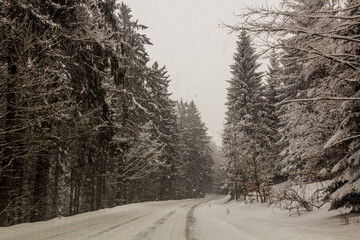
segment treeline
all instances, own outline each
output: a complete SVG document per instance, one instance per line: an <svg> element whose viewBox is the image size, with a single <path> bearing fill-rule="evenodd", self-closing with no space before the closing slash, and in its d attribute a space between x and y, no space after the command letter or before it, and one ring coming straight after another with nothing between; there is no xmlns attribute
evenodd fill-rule
<svg viewBox="0 0 360 240"><path fill-rule="evenodd" d="M207 132L194 103L174 102L168 92L169 78L165 69L156 62L151 65L144 46L151 43L141 31L146 28L132 19L130 8L123 3L119 4L114 0L107 1L97 0L37 0L33 1L19 0L0 0L0 195L0 226L48 219L59 215L69 215L138 201L176 199L191 197L200 197L211 187L212 161Z"/></svg>
<svg viewBox="0 0 360 240"><path fill-rule="evenodd" d="M325 1L321 0L293 0L282 2L282 9L250 8L240 18L244 21L238 26L229 26L234 30L240 32L233 64L231 68L232 76L228 90L228 109L223 141L223 148L227 160L224 167L227 173L225 181L234 198L239 199L255 191L260 201L267 201L271 194L271 185L287 180L295 180L302 183L324 180L331 180L330 186L326 189L327 199L331 201L331 209L346 207L356 211L360 210L360 77L360 3L356 0ZM270 41L266 42L270 64L266 74L258 72L258 57L252 44L249 31Z"/></svg>

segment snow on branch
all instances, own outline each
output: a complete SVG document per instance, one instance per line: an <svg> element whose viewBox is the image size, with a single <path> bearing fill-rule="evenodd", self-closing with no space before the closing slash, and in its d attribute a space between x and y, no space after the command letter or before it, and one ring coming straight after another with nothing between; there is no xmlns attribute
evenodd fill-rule
<svg viewBox="0 0 360 240"><path fill-rule="evenodd" d="M360 135L354 135L352 136L346 137L340 140L336 141L332 141L332 139L330 139L326 145L324 147L325 149L341 143L344 142L357 138L360 138ZM334 137L337 137L337 135L334 135Z"/></svg>
<svg viewBox="0 0 360 240"><path fill-rule="evenodd" d="M349 34L349 29L356 29L360 19L360 14L348 12L354 9L358 9L360 5L356 4L348 7L341 6L325 9L302 9L300 5L294 4L287 2L282 9L260 8L247 8L245 12L237 15L242 23L235 25L222 25L232 32L237 32L243 30L253 33L258 36L260 41L262 39L267 47L276 48L289 48L298 50L302 52L334 61L356 70L360 68L360 63L359 55L348 51L360 43L360 35L357 33ZM317 45L320 39L331 45L331 50L329 53L329 48L325 48ZM260 36L266 36L263 40ZM269 37L273 40L268 42ZM302 24L307 21L309 24Z"/></svg>
<svg viewBox="0 0 360 240"><path fill-rule="evenodd" d="M324 101L360 101L360 97L320 97L316 98L300 99L294 99L288 100L278 103L278 105L282 105L297 102L307 102Z"/></svg>

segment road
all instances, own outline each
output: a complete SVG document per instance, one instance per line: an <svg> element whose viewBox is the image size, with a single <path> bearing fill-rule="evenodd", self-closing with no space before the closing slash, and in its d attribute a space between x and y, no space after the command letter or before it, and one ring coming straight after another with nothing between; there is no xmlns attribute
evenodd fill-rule
<svg viewBox="0 0 360 240"><path fill-rule="evenodd" d="M11 233L3 234L7 239L12 240L18 239L25 240L58 240L63 239L70 240L74 239L85 240L101 240L105 239L128 240L148 240L152 239L157 240L195 240L194 231L195 224L194 209L198 206L205 203L206 199L192 199L188 200L157 202L153 202L137 204L99 211L98 214L88 213L75 216L68 218L54 219L44 224L39 223L23 224L11 227ZM5 233L0 231L0 240L2 238L1 233Z"/></svg>
<svg viewBox="0 0 360 240"><path fill-rule="evenodd" d="M191 199L175 201L149 202L131 204L77 215L69 217L57 218L42 222L21 224L13 226L0 228L0 240L233 240L237 239L252 240L287 240L291 239L322 240L352 240L359 239L360 233L359 223L360 215L354 215L345 226L343 222L343 217L336 212L328 211L328 207L298 216L289 217L288 212L270 208L264 204L256 203L250 204L233 202L227 203L228 197L214 197L204 199Z"/></svg>

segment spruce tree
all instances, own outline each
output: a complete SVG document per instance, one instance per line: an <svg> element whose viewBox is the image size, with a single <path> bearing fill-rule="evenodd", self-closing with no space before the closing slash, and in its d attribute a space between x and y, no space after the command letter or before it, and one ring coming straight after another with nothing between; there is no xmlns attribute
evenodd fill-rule
<svg viewBox="0 0 360 240"><path fill-rule="evenodd" d="M62 64L62 53L58 46L58 39L51 37L57 34L59 29L57 24L38 2L33 2L24 4L19 1L3 1L2 16L5 18L1 22L1 43L3 51L1 51L1 61L7 58L8 71L4 72L2 67L2 80L10 79L10 75L14 75L9 83L1 81L1 88L8 85L5 99L0 99L12 104L7 105L7 114L3 115L12 122L11 127L7 125L11 122L1 119L1 124L5 124L5 134L1 136L1 142L5 150L2 154L2 168L0 172L2 191L1 200L1 225L19 223L25 221L43 219L47 217L48 206L46 197L48 193L49 171L52 160L59 152L61 142L68 132L62 131L63 123L70 120L70 115L73 110L71 95L71 82L67 77L67 73ZM16 178L11 185L7 179ZM8 163L8 155L12 160ZM7 149L12 145L11 150Z"/></svg>
<svg viewBox="0 0 360 240"><path fill-rule="evenodd" d="M358 99L344 101L341 106L341 121L333 136L329 139L324 148L338 151L343 148L342 155L334 165L331 171L335 176L327 190L328 194L328 198L332 200L331 209L336 209L344 207L349 208L354 212L360 212L360 138L359 134L360 130L359 124L360 120L360 104ZM360 81L359 77L360 71L360 66L352 67L346 64L338 64L336 74L332 76L338 85L337 92L340 96L352 97L359 98L360 94ZM345 34L351 38L360 34L359 26L360 16L360 8L358 1L350 0L346 0L344 8L349 10L343 11L344 16L348 16L357 20L354 22L346 19L342 19L339 24L349 26L341 33ZM343 54L353 56L348 60L351 62L356 60L359 64L360 56L360 49L359 45L351 41L344 43L338 41L337 43L343 46L341 50L336 53Z"/></svg>
<svg viewBox="0 0 360 240"><path fill-rule="evenodd" d="M256 72L259 65L256 61L258 58L252 46L249 35L244 30L239 34L239 39L234 57L235 62L231 67L233 77L229 82L227 102L228 109L226 126L227 130L224 137L224 144L228 151L236 152L238 154L228 154L228 161L233 162L230 166L234 166L235 180L239 178L239 173L245 181L241 187L243 189L255 191L259 194L261 201L264 201L267 194L268 187L272 177L269 171L273 160L269 158L273 140L272 141L273 131L270 127L272 122L268 115L267 108L268 103L265 97L264 87L261 82L262 73ZM233 196L238 199L238 191L239 183L234 182L235 187Z"/></svg>
<svg viewBox="0 0 360 240"><path fill-rule="evenodd" d="M176 170L178 163L178 154L177 149L179 137L176 123L175 102L170 99L171 94L167 92L170 80L165 67L160 68L157 62L155 62L150 69L149 76L147 82L147 86L151 101L151 111L154 113L150 119L156 127L156 131L154 134L161 144L159 160L162 164L160 167L158 174L161 188L159 190L159 199L170 199L174 197L174 185Z"/></svg>
<svg viewBox="0 0 360 240"><path fill-rule="evenodd" d="M193 101L189 103L181 101L178 104L178 122L180 138L180 152L181 164L179 167L179 172L180 176L177 180L177 184L180 197L201 197L212 188L212 170L213 160L211 156L211 151L209 147L209 142L210 138L207 134L207 129L202 121L196 105Z"/></svg>
<svg viewBox="0 0 360 240"><path fill-rule="evenodd" d="M146 27L131 19L131 9L125 4L117 4L115 0L106 1L96 0L87 1L63 0L35 1L5 0L0 2L0 89L2 93L0 99L0 143L3 148L0 152L0 226L24 222L45 220L61 214L66 216L136 201L178 198L188 196L200 196L209 189L212 162L207 143L206 129L194 104L187 105L182 129L177 126L175 106L167 90L169 81L165 68L160 68L156 62L151 68L147 66L149 58L144 46L151 43L140 31ZM181 150L193 153L188 159L196 169L196 175L186 171ZM185 191L182 184L189 175L196 184ZM186 132L187 138L180 143L179 130ZM187 139L193 139L195 148L191 148ZM200 190L194 193L193 189Z"/></svg>
<svg viewBox="0 0 360 240"><path fill-rule="evenodd" d="M266 97L268 102L267 113L268 111L268 116L271 121L272 122L270 126L274 133L272 146L271 153L271 158L274 159L273 166L275 167L279 152L279 149L281 149L281 144L279 144L279 140L281 139L281 135L279 133L280 121L279 117L281 114L281 107L278 106L281 101L283 96L282 96L284 85L282 79L280 62L278 57L278 53L273 49L269 57L268 71L266 75ZM280 175L279 171L274 171L274 181L281 181L284 179Z"/></svg>

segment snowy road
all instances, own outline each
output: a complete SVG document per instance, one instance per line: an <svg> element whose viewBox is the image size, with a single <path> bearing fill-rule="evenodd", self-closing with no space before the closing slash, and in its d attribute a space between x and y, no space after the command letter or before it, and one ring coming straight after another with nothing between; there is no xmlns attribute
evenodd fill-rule
<svg viewBox="0 0 360 240"><path fill-rule="evenodd" d="M175 240L194 239L193 232L194 219L193 214L195 207L205 202L203 198L193 200L170 201L164 202L153 202L128 205L111 209L107 209L95 212L83 214L67 218L56 219L43 223L24 224L0 229L0 239L40 240L58 240L62 239L101 240L105 239L138 240L148 240L152 239L161 240Z"/></svg>
<svg viewBox="0 0 360 240"><path fill-rule="evenodd" d="M175 201L152 202L133 204L81 214L75 216L35 223L22 224L0 229L0 240L107 240L224 240L233 240L237 239L248 240L260 240L265 239L282 240L296 239L303 240L356 240L360 235L359 216L353 218L348 225L343 225L336 211L328 212L326 207L317 211L289 218L288 213L283 211L277 211L261 204L248 204L232 202L225 204L227 198L213 199L194 199Z"/></svg>

